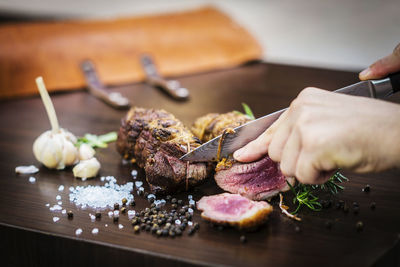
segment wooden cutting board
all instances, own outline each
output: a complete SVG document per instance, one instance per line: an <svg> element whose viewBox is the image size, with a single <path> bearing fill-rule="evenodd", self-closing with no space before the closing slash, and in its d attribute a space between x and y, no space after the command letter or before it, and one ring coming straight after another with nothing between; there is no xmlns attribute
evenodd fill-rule
<svg viewBox="0 0 400 267"><path fill-rule="evenodd" d="M0 176L0 219L1 247L3 252L2 266L30 265L45 266L86 266L90 265L109 266L183 266L192 265L277 266L370 266L376 263L394 266L398 260L400 209L399 171L367 175L344 174L351 180L345 184L346 190L337 197L352 206L353 200L360 204L360 214L346 213L332 208L317 212L301 210L302 223L295 222L282 215L273 200L275 209L268 223L256 232L242 233L234 229L218 230L200 219L199 212L195 210L194 221L200 222L200 230L192 236L185 235L175 238L158 238L146 232L135 234L126 216L122 214L120 222L125 228L119 229L105 213L100 221L91 222L88 213L92 210L80 210L67 200L69 186L102 184L99 178L83 182L74 178L70 170L52 171L41 167L34 184L28 182L29 175L15 175L14 168L19 165L37 164L32 154L31 146L36 137L50 127L39 97L29 99L0 102ZM303 87L311 85L333 90L357 81L356 73L277 65L255 64L239 68L205 74L183 77L179 81L192 92L189 102L175 102L157 90L144 84L121 87L113 89L129 97L134 104L145 107L163 108L171 112L188 124L197 117L209 112L225 112L240 108L240 102L247 102L253 109L257 117L287 106ZM110 108L83 90L66 93L52 94L52 98L62 126L79 135L89 132L99 134L118 129L120 119L125 113ZM99 149L97 156L102 165L101 175L114 175L120 184L133 181L129 172L137 167L123 165L113 143L107 149ZM69 220L64 216L50 212L45 203L55 204L58 193L62 197L63 207L74 212L74 220ZM221 192L211 179L191 193L197 201L201 196ZM138 210L149 205L147 201L135 193ZM363 232L357 232L354 225L361 220L365 226ZM331 230L327 229L324 224L328 219L335 221ZM367 194L360 190L367 184L371 184L371 192ZM243 233L249 242L243 244L238 240ZM83 228L82 236L74 236L77 228ZM187 201L187 193L179 194L177 198ZM58 185L65 185L65 192L57 192ZM92 235L91 230L95 227L99 228L98 235ZM376 210L371 210L369 206L372 201L376 202ZM61 221L53 222L52 216L59 216ZM300 232L295 231L296 226L300 226ZM144 179L140 171L138 179ZM290 192L284 197L290 200Z"/></svg>
<svg viewBox="0 0 400 267"><path fill-rule="evenodd" d="M211 6L183 12L139 17L93 21L89 20L75 21L35 22L0 25L0 98L31 95L37 93L33 81L38 76L43 76L50 91L70 90L84 88L86 84L80 68L81 61L88 59L92 60L96 66L101 80L108 85L118 85L141 81L145 78L140 62L141 53L151 54L162 76L171 76L208 71L236 66L262 57L262 51L256 40L243 28L226 15Z"/></svg>

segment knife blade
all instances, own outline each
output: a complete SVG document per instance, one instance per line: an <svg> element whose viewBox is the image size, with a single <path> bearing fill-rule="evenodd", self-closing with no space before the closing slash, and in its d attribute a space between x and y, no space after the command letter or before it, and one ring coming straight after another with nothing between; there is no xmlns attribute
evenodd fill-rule
<svg viewBox="0 0 400 267"><path fill-rule="evenodd" d="M222 141L220 154L220 158L227 157L235 151L255 139L273 124L287 108L286 108L264 116L240 126L234 128L234 132L229 134L225 135ZM349 86L344 87L333 92L357 96L376 98L382 99L387 97L400 90L400 71L386 78L378 80L374 80L362 81ZM194 162L209 161L214 161L216 158L221 137L221 135L209 141L192 151L179 158L182 160Z"/></svg>

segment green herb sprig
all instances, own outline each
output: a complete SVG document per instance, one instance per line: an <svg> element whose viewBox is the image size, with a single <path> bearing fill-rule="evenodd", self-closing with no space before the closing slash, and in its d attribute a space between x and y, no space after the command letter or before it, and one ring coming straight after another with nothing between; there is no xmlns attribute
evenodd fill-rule
<svg viewBox="0 0 400 267"><path fill-rule="evenodd" d="M334 195L345 188L341 184L338 184L349 180L343 175L338 170L330 177L328 181L321 185L307 185L299 183L294 187L294 186L287 182L290 188L294 195L293 204L297 204L296 210L291 213L293 214L297 214L301 207L305 206L314 211L318 211L322 210L322 205L319 199L316 195L319 191L326 191Z"/></svg>
<svg viewBox="0 0 400 267"><path fill-rule="evenodd" d="M235 113L245 115L251 119L251 120L255 120L255 117L251 109L246 103L242 103L242 106L245 113L243 113L239 111L234 111Z"/></svg>
<svg viewBox="0 0 400 267"><path fill-rule="evenodd" d="M94 148L98 147L101 148L106 148L108 143L113 142L117 140L117 133L115 132L109 132L109 133L101 135L97 135L88 133L83 136L78 138L78 141L76 145L79 147L80 145L84 143L89 145Z"/></svg>

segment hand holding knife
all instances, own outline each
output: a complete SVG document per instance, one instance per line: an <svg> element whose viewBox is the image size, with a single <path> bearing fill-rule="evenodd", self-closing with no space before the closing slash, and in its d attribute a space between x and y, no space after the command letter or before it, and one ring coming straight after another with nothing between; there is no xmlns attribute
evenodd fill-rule
<svg viewBox="0 0 400 267"><path fill-rule="evenodd" d="M233 133L225 136L222 144L220 154L222 158L228 156L251 141L255 139L273 124L287 108L285 108L257 119L235 128ZM378 80L374 80L362 81L352 85L339 89L333 92L357 96L376 98L384 98L393 94L400 90L400 72L390 75L386 78ZM190 152L181 157L181 160L196 162L203 161L212 161L216 157L221 136L218 136Z"/></svg>

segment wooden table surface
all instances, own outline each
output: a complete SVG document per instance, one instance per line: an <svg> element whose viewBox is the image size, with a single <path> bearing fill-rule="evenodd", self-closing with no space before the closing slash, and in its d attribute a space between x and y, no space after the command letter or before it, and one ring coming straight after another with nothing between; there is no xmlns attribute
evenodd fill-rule
<svg viewBox="0 0 400 267"><path fill-rule="evenodd" d="M200 222L200 230L193 236L184 235L176 238L158 238L146 232L135 234L126 216L122 215L119 222L125 226L120 230L105 213L100 221L91 222L88 214L94 210L81 210L69 202L68 191L69 186L103 184L99 178L83 181L74 178L70 169L62 171L48 170L35 161L32 151L32 143L39 134L50 128L46 113L39 97L0 102L0 213L1 247L5 254L5 265L15 266L20 264L40 266L105 265L121 266L128 265L173 265L177 266L196 265L279 266L369 266L386 262L399 263L398 256L393 256L399 237L400 209L399 170L376 174L364 175L344 174L351 180L345 184L346 189L338 197L350 205L354 200L360 204L360 211L357 215L332 208L317 212L301 210L302 222L297 223L282 215L276 205L268 223L256 232L245 233L248 242L243 244L238 240L242 233L234 229L220 231L200 219L199 212L195 210L194 221ZM197 117L210 112L224 112L241 109L241 102L246 102L252 107L257 117L287 106L302 88L310 85L333 90L357 81L356 73L257 63L234 69L183 77L179 80L191 91L191 99L186 102L175 102L150 86L139 84L114 88L130 98L134 105L145 107L163 108L171 112L188 125ZM99 134L117 130L121 119L125 112L112 109L84 91L51 95L53 100L61 125L79 136L87 132ZM111 175L116 177L119 185L133 180L129 173L135 166L123 165L113 143L107 149L97 149L97 156L102 165L100 175ZM40 165L40 172L34 175L36 182L32 184L28 181L29 175L16 175L14 170L17 165ZM63 208L74 210L74 220L68 220L66 216L50 211L46 203L54 205L58 194L62 196ZM197 201L201 196L221 192L211 179L192 193ZM134 193L138 210L149 205L147 201ZM363 232L357 232L354 225L361 220L365 226ZM325 222L329 219L334 221L333 229L326 229ZM371 184L371 193L365 193L360 190L367 184ZM83 228L82 236L77 237L74 233L77 228ZM94 227L100 228L97 236L90 233ZM377 203L375 211L368 208L373 201ZM65 192L58 192L59 185L65 185ZM176 196L187 201L187 193ZM55 216L62 218L57 223L51 219ZM295 230L296 224L301 230L298 234Z"/></svg>

